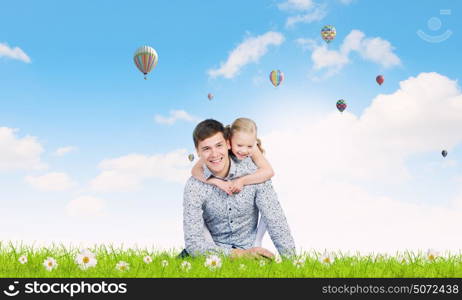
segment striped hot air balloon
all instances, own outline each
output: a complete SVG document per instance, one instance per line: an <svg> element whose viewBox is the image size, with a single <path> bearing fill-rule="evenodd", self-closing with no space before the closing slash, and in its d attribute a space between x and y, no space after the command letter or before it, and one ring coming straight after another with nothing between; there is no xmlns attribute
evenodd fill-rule
<svg viewBox="0 0 462 300"><path fill-rule="evenodd" d="M284 73L279 70L272 70L269 77L272 84L276 87L280 85L284 79Z"/></svg>
<svg viewBox="0 0 462 300"><path fill-rule="evenodd" d="M336 29L334 26L330 25L325 25L321 30L321 35L323 39L326 43L329 43L335 38L336 34Z"/></svg>
<svg viewBox="0 0 462 300"><path fill-rule="evenodd" d="M194 159L194 154L189 154L188 157L189 161L191 161L191 163Z"/></svg>
<svg viewBox="0 0 462 300"><path fill-rule="evenodd" d="M344 99L341 99L337 101L336 106L337 108L341 113L346 109L347 105Z"/></svg>
<svg viewBox="0 0 462 300"><path fill-rule="evenodd" d="M145 75L143 79L147 79L146 76L152 69L154 69L158 62L158 55L156 51L156 50L151 47L147 46L142 46L137 49L134 55L134 61L138 69Z"/></svg>

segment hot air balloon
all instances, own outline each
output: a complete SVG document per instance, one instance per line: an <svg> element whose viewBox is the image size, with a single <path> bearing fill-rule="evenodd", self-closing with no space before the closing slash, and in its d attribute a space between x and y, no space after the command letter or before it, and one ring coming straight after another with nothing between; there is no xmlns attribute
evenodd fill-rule
<svg viewBox="0 0 462 300"><path fill-rule="evenodd" d="M337 101L336 106L337 108L341 113L346 109L347 105L345 101L346 100L341 99Z"/></svg>
<svg viewBox="0 0 462 300"><path fill-rule="evenodd" d="M321 36L325 42L329 43L335 38L336 34L336 30L334 26L330 25L325 25L321 30Z"/></svg>
<svg viewBox="0 0 462 300"><path fill-rule="evenodd" d="M269 77L272 84L276 87L280 85L284 79L284 73L279 70L272 70Z"/></svg>
<svg viewBox="0 0 462 300"><path fill-rule="evenodd" d="M445 157L447 156L447 150L443 150L442 152L442 156Z"/></svg>
<svg viewBox="0 0 462 300"><path fill-rule="evenodd" d="M189 154L188 157L189 161L191 161L191 163L194 159L194 154Z"/></svg>
<svg viewBox="0 0 462 300"><path fill-rule="evenodd" d="M156 50L151 47L147 46L143 46L139 48L135 51L134 57L134 61L138 69L145 75L143 79L147 79L146 76L152 69L154 69L158 62L158 55L156 51Z"/></svg>
<svg viewBox="0 0 462 300"><path fill-rule="evenodd" d="M210 93L208 95L208 99L211 100L214 98L214 95Z"/></svg>
<svg viewBox="0 0 462 300"><path fill-rule="evenodd" d="M380 85L382 85L382 84L384 81L384 77L382 75L378 75L376 78L376 82Z"/></svg>

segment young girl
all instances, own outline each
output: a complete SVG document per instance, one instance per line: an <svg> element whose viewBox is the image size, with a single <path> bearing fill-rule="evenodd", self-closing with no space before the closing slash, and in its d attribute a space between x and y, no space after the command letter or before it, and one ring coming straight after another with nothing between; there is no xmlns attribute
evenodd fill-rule
<svg viewBox="0 0 462 300"><path fill-rule="evenodd" d="M226 126L225 131L225 139L229 140L232 154L240 161L250 156L254 163L258 168L256 172L236 179L231 181L226 181L215 178L211 178L206 180L203 174L203 161L199 160L192 169L192 176L203 182L215 185L230 195L241 191L244 185L261 183L269 179L274 176L273 169L263 155L264 151L261 145L261 141L257 137L257 126L253 120L246 118L237 118L231 125ZM258 225L257 234L254 247L260 247L266 228L266 224L261 217ZM209 231L205 230L206 237L211 239Z"/></svg>

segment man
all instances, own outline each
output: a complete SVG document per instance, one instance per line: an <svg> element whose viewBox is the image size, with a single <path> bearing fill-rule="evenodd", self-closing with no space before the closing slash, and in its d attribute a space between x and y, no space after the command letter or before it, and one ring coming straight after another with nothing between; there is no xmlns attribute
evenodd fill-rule
<svg viewBox="0 0 462 300"><path fill-rule="evenodd" d="M247 256L273 258L274 254L266 249L252 246L255 239L259 211L265 221L269 234L281 256L290 256L295 254L295 245L285 217L272 186L270 180L260 184L248 185L244 186L241 192L237 194L229 195L213 185L204 183L192 177L187 181L184 191L183 214L183 221L185 244L185 249L180 256L187 254L192 256L213 254L221 254L233 257ZM205 162L204 169L205 178L215 177L224 180L231 180L255 172L256 168L250 157L238 162L228 155L230 145L224 136L224 127L219 121L208 119L198 124L193 133L193 138L198 155ZM210 232L212 239L204 233L205 226Z"/></svg>

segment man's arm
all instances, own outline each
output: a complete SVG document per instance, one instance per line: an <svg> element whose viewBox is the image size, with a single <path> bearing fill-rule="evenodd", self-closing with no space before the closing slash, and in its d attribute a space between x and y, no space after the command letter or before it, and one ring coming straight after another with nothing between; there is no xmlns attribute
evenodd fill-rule
<svg viewBox="0 0 462 300"><path fill-rule="evenodd" d="M281 256L290 256L295 255L295 244L288 225L286 218L278 200L270 180L257 185L256 198L256 204L263 218L267 225L269 235Z"/></svg>
<svg viewBox="0 0 462 300"><path fill-rule="evenodd" d="M186 184L184 192L183 207L183 227L186 251L192 256L205 255L209 253L222 254L228 256L230 253L230 249L218 246L212 241L205 238L204 231L204 224L202 202L200 194L202 192L200 188L201 184L190 178Z"/></svg>

